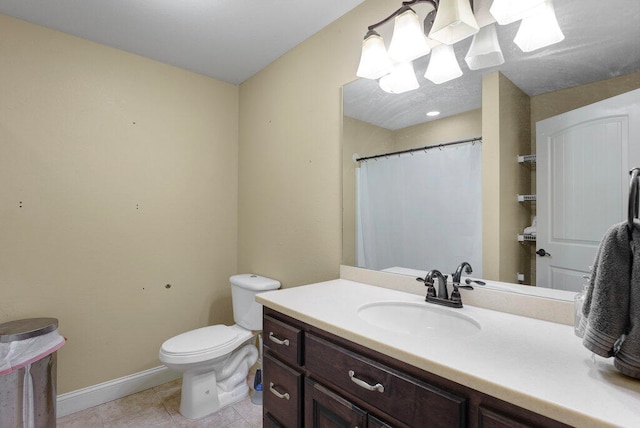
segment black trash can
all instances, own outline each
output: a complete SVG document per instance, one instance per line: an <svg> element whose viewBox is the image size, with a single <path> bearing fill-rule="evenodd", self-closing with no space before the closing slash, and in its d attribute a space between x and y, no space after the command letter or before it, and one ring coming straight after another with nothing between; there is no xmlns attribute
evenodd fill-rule
<svg viewBox="0 0 640 428"><path fill-rule="evenodd" d="M57 332L58 322L57 318L31 318L0 324L0 385L0 428L26 427L47 428L56 426L56 415L57 351L64 343L64 339Z"/></svg>

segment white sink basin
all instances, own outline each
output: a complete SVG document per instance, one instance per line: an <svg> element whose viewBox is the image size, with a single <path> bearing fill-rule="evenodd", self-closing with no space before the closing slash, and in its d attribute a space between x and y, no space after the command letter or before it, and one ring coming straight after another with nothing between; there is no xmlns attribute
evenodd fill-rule
<svg viewBox="0 0 640 428"><path fill-rule="evenodd" d="M358 308L358 316L366 322L379 328L393 332L412 336L425 337L450 337L455 338L473 336L481 331L481 325L474 318L462 313L457 309L448 308L429 303L384 301L366 304Z"/></svg>

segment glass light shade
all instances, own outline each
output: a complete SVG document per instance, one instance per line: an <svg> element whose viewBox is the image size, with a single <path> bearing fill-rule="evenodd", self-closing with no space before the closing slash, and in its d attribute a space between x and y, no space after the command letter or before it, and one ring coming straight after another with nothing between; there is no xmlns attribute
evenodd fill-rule
<svg viewBox="0 0 640 428"><path fill-rule="evenodd" d="M537 7L543 4L546 0L494 0L490 8L490 11L493 16L500 25L505 25L522 19L530 14Z"/></svg>
<svg viewBox="0 0 640 428"><path fill-rule="evenodd" d="M396 17L394 21L394 29L389 49L389 57L398 62L408 62L430 53L430 48L427 42L418 16L413 10L409 8Z"/></svg>
<svg viewBox="0 0 640 428"><path fill-rule="evenodd" d="M474 0L473 3L474 16L479 27L481 28L496 22L495 18L493 16L490 12L490 8L492 4L493 0Z"/></svg>
<svg viewBox="0 0 640 428"><path fill-rule="evenodd" d="M559 42L564 40L564 36L558 24L554 10L552 0L548 0L541 6L536 8L535 13L523 19L518 30L513 42L524 52L530 52Z"/></svg>
<svg viewBox="0 0 640 428"><path fill-rule="evenodd" d="M377 79L389 73L392 68L392 64L388 56L382 37L374 31L370 31L362 42L362 48L360 62L356 74L359 77L371 79Z"/></svg>
<svg viewBox="0 0 640 428"><path fill-rule="evenodd" d="M439 4L435 20L430 32L429 37L442 43L451 45L472 35L479 31L479 27L472 12L469 0L441 0Z"/></svg>
<svg viewBox="0 0 640 428"><path fill-rule="evenodd" d="M479 32L474 36L469 50L465 58L466 62L470 70L476 70L496 66L504 63L505 61L498 41L495 23L481 28Z"/></svg>
<svg viewBox="0 0 640 428"><path fill-rule="evenodd" d="M432 49L431 57L424 77L437 84L443 83L461 76L463 74L457 61L453 47L450 45L442 44Z"/></svg>
<svg viewBox="0 0 640 428"><path fill-rule="evenodd" d="M391 73L381 78L379 84L380 88L389 93L398 94L419 88L419 84L417 80L412 62L406 62L404 63L400 63L395 65Z"/></svg>

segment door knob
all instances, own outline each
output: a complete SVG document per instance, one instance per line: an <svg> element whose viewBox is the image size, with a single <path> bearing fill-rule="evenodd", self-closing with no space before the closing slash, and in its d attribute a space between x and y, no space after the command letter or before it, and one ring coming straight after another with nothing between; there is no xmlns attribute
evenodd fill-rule
<svg viewBox="0 0 640 428"><path fill-rule="evenodd" d="M536 254L543 257L546 256L551 256L551 254L547 252L543 249L540 249L536 251Z"/></svg>

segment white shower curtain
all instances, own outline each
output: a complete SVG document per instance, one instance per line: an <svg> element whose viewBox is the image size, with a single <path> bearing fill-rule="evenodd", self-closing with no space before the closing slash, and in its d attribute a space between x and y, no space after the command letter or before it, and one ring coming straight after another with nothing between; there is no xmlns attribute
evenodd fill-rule
<svg viewBox="0 0 640 428"><path fill-rule="evenodd" d="M473 266L475 276L481 276L482 260L481 152L481 143L463 143L425 151L380 158L362 162L356 176L357 194L356 254L358 266L377 270L400 267L424 270L438 269L445 274L452 273L460 262L467 261Z"/></svg>

